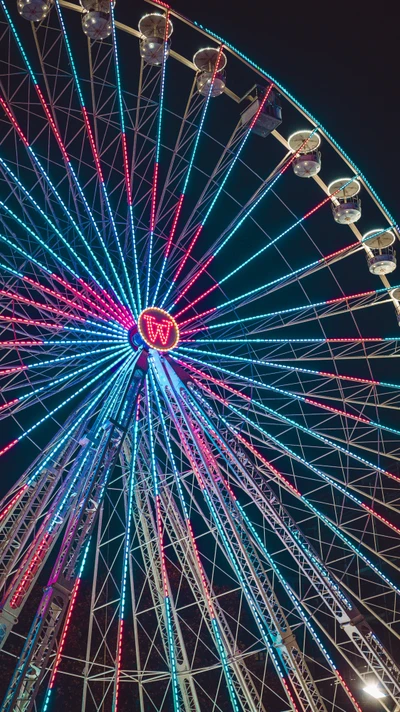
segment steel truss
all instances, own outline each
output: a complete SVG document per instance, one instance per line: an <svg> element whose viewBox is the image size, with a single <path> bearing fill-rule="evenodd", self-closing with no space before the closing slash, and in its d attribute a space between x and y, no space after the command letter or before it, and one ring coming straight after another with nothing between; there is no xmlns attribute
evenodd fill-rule
<svg viewBox="0 0 400 712"><path fill-rule="evenodd" d="M323 178L340 162L350 190L361 187L364 212L385 242L398 238L396 223L366 179L325 129L277 82L221 38L181 16L160 0L144 2L141 11L174 34L147 37L123 21L125 9L112 3L103 17L106 37L100 41L83 36L84 6L65 0L43 2L43 20L29 23L20 15L33 3L0 1L0 125L0 366L2 438L0 456L12 488L0 500L0 650L7 680L1 712L63 712L70 699L81 712L204 712L362 712L367 688L378 693L377 705L386 712L400 710L400 670L395 654L400 636L400 450L397 322L400 318L400 288L383 273L379 281L368 269L376 253L355 224L337 226L330 212L341 205ZM307 182L293 171L312 140L321 139L322 167ZM286 126L309 129L300 149L291 148ZM267 117L276 119L270 137L259 137ZM207 69L198 69L196 62L206 47ZM172 331L176 345L165 347ZM387 262L395 260L389 244ZM155 331L145 329L149 316Z"/></svg>

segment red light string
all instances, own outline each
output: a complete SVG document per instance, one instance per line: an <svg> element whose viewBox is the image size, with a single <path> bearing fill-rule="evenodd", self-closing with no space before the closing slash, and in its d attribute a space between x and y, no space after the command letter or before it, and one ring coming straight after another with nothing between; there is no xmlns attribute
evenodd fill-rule
<svg viewBox="0 0 400 712"><path fill-rule="evenodd" d="M268 88L261 102L259 107L252 120L250 126L240 147L236 155L239 155L248 136L254 127L263 109L265 104L268 99L274 85L271 83ZM193 238L187 250L186 251L173 279L173 282L176 282L203 228L205 224L205 221L199 225ZM212 258L211 256L210 262Z"/></svg>
<svg viewBox="0 0 400 712"><path fill-rule="evenodd" d="M69 312L64 311L37 301L24 297L16 293L0 289L0 295L25 304L28 304L40 310L50 311L51 312L62 316L69 320L73 320L85 323L86 320L82 317L73 314Z"/></svg>
<svg viewBox="0 0 400 712"><path fill-rule="evenodd" d="M400 534L400 528L396 526L393 522L384 517L371 507L362 501L354 498L354 496L349 493L350 499L359 505L360 508L367 512L397 534ZM217 394L210 388L204 384L196 381L197 385L198 385L209 394L212 398L226 406L231 408L229 401L228 401ZM383 474L387 474L392 479L400 482L400 479L390 473L385 471ZM245 396L239 392L236 393L245 399L252 400L247 396ZM335 482L331 480L331 483L336 486Z"/></svg>
<svg viewBox="0 0 400 712"><path fill-rule="evenodd" d="M282 176L290 166L301 151L303 147L307 144L309 137L308 137L290 158L278 173L273 180L276 181L278 177ZM305 215L303 216L302 221L309 217L331 199L340 189L331 195L327 196L314 208ZM203 226L201 223L187 251L191 251L201 232ZM209 265L215 257L217 252L216 249L207 261ZM200 275L201 273L201 269L196 274L194 279L192 280L191 285L192 286ZM176 299L173 305L174 306L178 303L183 295L181 292ZM272 90L272 86L271 84L267 94ZM184 256L184 260L187 261L188 254ZM178 275L176 275L173 281L176 281ZM270 181L268 185L271 185Z"/></svg>

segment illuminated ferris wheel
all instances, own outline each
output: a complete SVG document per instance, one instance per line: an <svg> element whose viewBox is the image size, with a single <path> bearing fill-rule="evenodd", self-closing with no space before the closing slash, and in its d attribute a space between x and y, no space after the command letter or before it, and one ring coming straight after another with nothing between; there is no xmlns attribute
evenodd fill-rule
<svg viewBox="0 0 400 712"><path fill-rule="evenodd" d="M94 711L333 712L368 709L369 701L388 712L399 710L400 564L400 382L393 358L399 356L400 288L389 276L396 268L397 225L365 177L330 135L279 83L223 39L158 1L129 9L137 25L125 24L110 0L2 0L0 89L1 463L3 496L0 511L0 643L5 712L81 710Z"/></svg>

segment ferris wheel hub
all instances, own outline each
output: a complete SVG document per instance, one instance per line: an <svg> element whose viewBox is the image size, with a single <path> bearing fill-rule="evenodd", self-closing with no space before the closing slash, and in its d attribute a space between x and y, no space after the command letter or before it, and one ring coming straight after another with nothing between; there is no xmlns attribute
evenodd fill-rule
<svg viewBox="0 0 400 712"><path fill-rule="evenodd" d="M158 351L165 352L174 348L177 344L179 340L179 328L177 323L173 317L166 311L160 308L154 307L148 307L141 312L138 321L138 332L140 337L147 346Z"/></svg>

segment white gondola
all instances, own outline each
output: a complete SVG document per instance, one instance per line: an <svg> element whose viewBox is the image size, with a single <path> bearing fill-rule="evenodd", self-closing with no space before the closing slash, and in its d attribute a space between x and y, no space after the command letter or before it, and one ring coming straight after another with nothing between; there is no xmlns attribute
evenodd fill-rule
<svg viewBox="0 0 400 712"><path fill-rule="evenodd" d="M82 17L82 24L83 32L92 40L102 40L110 36L112 29L110 6L110 0L81 0L81 4L86 13Z"/></svg>
<svg viewBox="0 0 400 712"><path fill-rule="evenodd" d="M375 229L368 232L363 236L363 240L369 249L367 256L368 266L371 273L375 275L384 275L389 274L395 270L396 266L396 253L393 246L395 241L395 234L390 230Z"/></svg>
<svg viewBox="0 0 400 712"><path fill-rule="evenodd" d="M332 211L335 221L340 224L349 224L357 222L361 216L361 201L358 195L360 191L361 187L360 183L355 179L347 178L342 178L334 180L328 187L328 191L332 198Z"/></svg>
<svg viewBox="0 0 400 712"><path fill-rule="evenodd" d="M158 65L162 64L165 50L167 55L169 54L170 40L173 30L172 22L168 18L168 26L166 34L166 16L159 13L151 13L143 16L139 22L139 30L142 36L140 42L140 54L146 64L154 65ZM167 47L165 48L165 39L167 43Z"/></svg>
<svg viewBox="0 0 400 712"><path fill-rule="evenodd" d="M204 48L195 53L193 59L193 63L196 67L198 71L196 80L199 93L204 96L208 96L214 76L214 81L211 92L211 97L215 97L220 95L224 92L226 84L226 79L225 68L227 63L227 59L225 54L216 48Z"/></svg>
<svg viewBox="0 0 400 712"><path fill-rule="evenodd" d="M317 132L313 133L310 129L296 131L288 138L288 145L292 152L297 154L292 163L293 171L298 177L307 178L313 177L319 173L321 168L321 154L319 148L321 141L320 135Z"/></svg>
<svg viewBox="0 0 400 712"><path fill-rule="evenodd" d="M32 22L40 22L47 16L53 4L53 0L18 0L17 7L19 14L25 19Z"/></svg>

